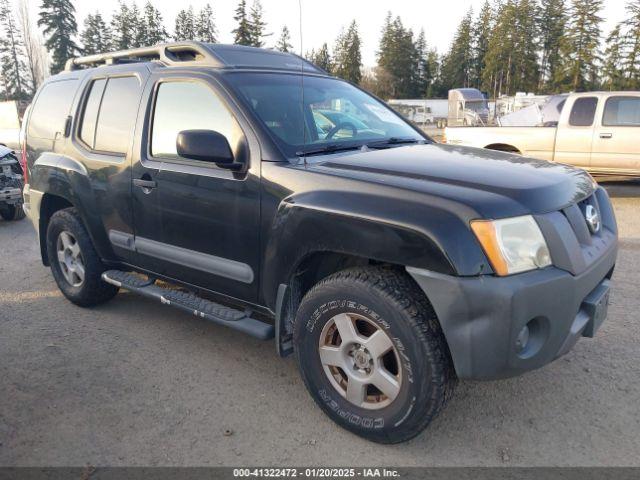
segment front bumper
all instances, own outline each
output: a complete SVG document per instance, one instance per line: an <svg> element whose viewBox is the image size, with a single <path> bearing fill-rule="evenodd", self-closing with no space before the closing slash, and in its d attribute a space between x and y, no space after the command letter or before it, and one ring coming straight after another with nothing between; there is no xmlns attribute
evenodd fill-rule
<svg viewBox="0 0 640 480"><path fill-rule="evenodd" d="M20 188L10 187L0 188L0 203L12 205L22 202L22 191Z"/></svg>
<svg viewBox="0 0 640 480"><path fill-rule="evenodd" d="M592 336L602 318L594 315L597 302L607 301L606 293L617 255L617 243L614 242L587 270L578 275L553 267L507 277L486 276L470 277L456 277L408 267L407 272L413 277L429 298L439 319L450 350L457 374L460 378L493 379L513 376L541 367L569 351L581 336ZM522 339L519 335L525 325L533 326L529 339L534 348L522 348Z"/></svg>

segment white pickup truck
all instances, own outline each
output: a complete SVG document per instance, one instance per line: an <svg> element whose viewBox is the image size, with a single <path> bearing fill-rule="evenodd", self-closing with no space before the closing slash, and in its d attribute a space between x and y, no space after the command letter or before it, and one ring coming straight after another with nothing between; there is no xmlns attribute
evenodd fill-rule
<svg viewBox="0 0 640 480"><path fill-rule="evenodd" d="M445 132L445 142L449 144L467 146L513 152L532 157L574 165L584 168L595 174L603 175L640 176L640 92L634 92L594 92L570 94L563 103L558 104L559 116L558 121L537 126L515 127L448 127Z"/></svg>

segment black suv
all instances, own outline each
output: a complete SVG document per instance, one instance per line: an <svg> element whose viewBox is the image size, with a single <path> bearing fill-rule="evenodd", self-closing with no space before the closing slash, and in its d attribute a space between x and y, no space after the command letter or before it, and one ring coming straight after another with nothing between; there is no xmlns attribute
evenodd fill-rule
<svg viewBox="0 0 640 480"><path fill-rule="evenodd" d="M581 336L592 336L606 316L610 280L617 255L617 227L608 195L582 170L499 152L436 144L379 100L294 55L252 48L187 42L72 59L64 72L49 79L39 90L27 119L25 207L39 234L42 257L66 298L85 308L111 299L121 287L262 339L274 338L279 355L295 353L305 385L319 406L339 425L378 442L399 442L415 436L438 414L451 394L456 378L490 379L516 375L542 366L567 352Z"/></svg>

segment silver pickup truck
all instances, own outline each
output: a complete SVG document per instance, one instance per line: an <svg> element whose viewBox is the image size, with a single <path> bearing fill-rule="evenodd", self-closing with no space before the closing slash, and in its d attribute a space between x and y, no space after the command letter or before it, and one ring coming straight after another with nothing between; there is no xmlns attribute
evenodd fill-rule
<svg viewBox="0 0 640 480"><path fill-rule="evenodd" d="M449 144L491 149L517 153L527 156L579 166L597 175L640 176L640 92L594 92L570 94L563 103L558 104L560 114L558 122L546 123L539 126L513 127L448 127L445 132L445 142Z"/></svg>

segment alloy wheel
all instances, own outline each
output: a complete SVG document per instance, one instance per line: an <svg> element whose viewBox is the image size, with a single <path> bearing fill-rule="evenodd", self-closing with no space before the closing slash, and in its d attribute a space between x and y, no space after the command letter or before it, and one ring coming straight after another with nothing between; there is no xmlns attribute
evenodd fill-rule
<svg viewBox="0 0 640 480"><path fill-rule="evenodd" d="M319 344L319 354L323 369L333 387L349 402L361 408L374 410L386 407L393 402L400 392L402 373L402 367L398 353L390 337L381 328L368 318L354 313L341 313L331 318L321 332Z"/></svg>

